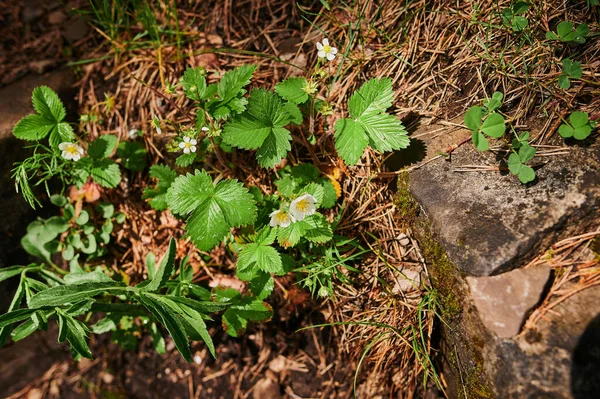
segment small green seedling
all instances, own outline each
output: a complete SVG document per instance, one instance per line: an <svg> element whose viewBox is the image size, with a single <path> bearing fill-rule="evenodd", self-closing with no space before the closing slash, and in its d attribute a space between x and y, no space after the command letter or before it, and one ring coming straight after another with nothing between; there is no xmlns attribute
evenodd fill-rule
<svg viewBox="0 0 600 399"><path fill-rule="evenodd" d="M581 44L585 43L587 34L589 33L589 29L586 23L578 25L574 30L573 27L573 23L568 21L564 21L558 24L556 32L546 32L546 39L549 40L560 41L566 43L576 43Z"/></svg>
<svg viewBox="0 0 600 399"><path fill-rule="evenodd" d="M578 79L582 77L582 72L581 63L576 61L572 61L568 58L562 59L562 67L563 65L562 73L558 79L559 87L563 89L569 89L571 85L570 79Z"/></svg>
<svg viewBox="0 0 600 399"><path fill-rule="evenodd" d="M505 8L502 12L502 17L503 23L506 27L510 27L514 32L519 32L526 28L529 22L527 18L523 16L529 8L531 6L525 2L518 2L509 7Z"/></svg>
<svg viewBox="0 0 600 399"><path fill-rule="evenodd" d="M512 152L509 157L507 162L510 173L518 177L520 181L524 184L528 183L534 180L536 176L535 171L529 166L525 164L532 159L536 153L536 149L528 143L529 133L525 132L512 142Z"/></svg>
<svg viewBox="0 0 600 399"><path fill-rule="evenodd" d="M484 107L476 106L471 107L465 115L464 120L465 124L472 132L472 139L473 143L478 150L483 151L489 150L489 143L486 136L498 139L504 135L506 129L505 120L503 116L495 111L502 106L503 93L495 92L489 100L484 101Z"/></svg>
<svg viewBox="0 0 600 399"><path fill-rule="evenodd" d="M596 122L589 120L589 115L585 112L577 111L572 113L569 117L569 122L562 123L558 130L560 135L564 138L570 138L572 137L578 140L583 140L587 138L591 133L596 126Z"/></svg>

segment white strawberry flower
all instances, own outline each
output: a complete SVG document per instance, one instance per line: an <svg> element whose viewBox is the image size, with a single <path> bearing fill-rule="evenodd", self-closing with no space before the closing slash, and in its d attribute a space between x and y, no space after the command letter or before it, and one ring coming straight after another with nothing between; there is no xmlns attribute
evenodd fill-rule
<svg viewBox="0 0 600 399"><path fill-rule="evenodd" d="M275 210L269 215L271 219L270 220L270 226L275 227L279 226L285 228L295 221L294 217L282 210Z"/></svg>
<svg viewBox="0 0 600 399"><path fill-rule="evenodd" d="M337 48L331 46L327 38L323 38L322 43L317 41L316 45L318 52L318 57L321 58L327 58L327 60L332 61L335 57L338 51Z"/></svg>
<svg viewBox="0 0 600 399"><path fill-rule="evenodd" d="M304 218L313 214L316 212L316 203L317 201L315 197L307 193L293 200L290 206L290 213L296 220L300 221L304 220Z"/></svg>
<svg viewBox="0 0 600 399"><path fill-rule="evenodd" d="M183 149L184 154L195 153L197 149L196 144L197 146L197 141L196 139L186 136L183 138L183 142L179 143L179 148Z"/></svg>
<svg viewBox="0 0 600 399"><path fill-rule="evenodd" d="M131 129L128 133L128 138L131 140L135 139L138 135L138 130L134 128L135 129Z"/></svg>
<svg viewBox="0 0 600 399"><path fill-rule="evenodd" d="M205 126L201 128L201 131L205 132L209 132L207 131L211 130L207 127Z"/></svg>
<svg viewBox="0 0 600 399"><path fill-rule="evenodd" d="M84 151L82 147L74 143L68 142L61 142L58 147L62 152L62 157L67 160L71 160L75 162L79 160L84 153Z"/></svg>

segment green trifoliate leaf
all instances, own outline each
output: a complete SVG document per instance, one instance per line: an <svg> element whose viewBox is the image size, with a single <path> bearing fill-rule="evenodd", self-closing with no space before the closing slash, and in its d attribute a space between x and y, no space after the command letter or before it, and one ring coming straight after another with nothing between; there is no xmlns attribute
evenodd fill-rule
<svg viewBox="0 0 600 399"><path fill-rule="evenodd" d="M57 124L51 120L47 119L40 115L32 114L33 115L28 115L21 119L13 129L13 133L16 138L29 141L40 140L47 136Z"/></svg>
<svg viewBox="0 0 600 399"><path fill-rule="evenodd" d="M223 140L226 144L245 149L258 149L257 158L261 166L267 168L274 167L285 157L290 149L291 133L283 127L290 123L291 117L278 96L268 91L261 89L256 89L251 92L248 102L248 111L236 117L224 126Z"/></svg>
<svg viewBox="0 0 600 399"><path fill-rule="evenodd" d="M171 238L168 249L163 258L158 269L153 276L149 284L143 287L143 290L153 292L158 290L164 286L169 279L174 269L175 256L176 250L176 245L175 240Z"/></svg>
<svg viewBox="0 0 600 399"><path fill-rule="evenodd" d="M56 93L48 87L44 86L34 88L32 95L32 101L34 108L40 115L49 120L53 121L57 124L65 118L66 112L64 105Z"/></svg>
<svg viewBox="0 0 600 399"><path fill-rule="evenodd" d="M165 210L168 206L166 198L168 189L175 180L177 176L177 172L176 172L165 165L153 165L150 169L150 177L157 179L158 181L156 188L145 188L143 194L143 199L150 199L149 204L156 210Z"/></svg>
<svg viewBox="0 0 600 399"><path fill-rule="evenodd" d="M518 153L519 158L522 163L526 163L534 157L536 153L536 149L528 144L529 143L524 143L519 150Z"/></svg>
<svg viewBox="0 0 600 399"><path fill-rule="evenodd" d="M200 67L194 68L187 68L181 80L182 86L187 97L195 101L200 101L206 99L205 92L207 87L204 69Z"/></svg>
<svg viewBox="0 0 600 399"><path fill-rule="evenodd" d="M348 164L352 165L357 163L366 147L365 141L377 151L382 152L406 148L409 144L407 133L402 124L396 117L385 112L392 104L394 96L391 79L387 78L382 79L372 79L367 82L356 92L352 96L349 102L348 107L351 118L341 120L336 123L335 131L336 148L340 156Z"/></svg>
<svg viewBox="0 0 600 399"><path fill-rule="evenodd" d="M116 145L117 141L117 137L113 135L107 134L99 137L89 145L88 150L88 154L91 158L96 159L106 158L110 156Z"/></svg>
<svg viewBox="0 0 600 399"><path fill-rule="evenodd" d="M95 182L99 184L103 187L109 188L113 188L117 186L121 180L121 174L118 165L113 161L109 159L101 159L96 161L95 161L91 169L91 175Z"/></svg>
<svg viewBox="0 0 600 399"><path fill-rule="evenodd" d="M500 92L494 92L491 99L483 101L483 105L487 108L489 112L493 112L501 107L503 98L503 94Z"/></svg>
<svg viewBox="0 0 600 399"><path fill-rule="evenodd" d="M562 124L559 128L559 133L562 137L567 138L573 137L578 140L583 140L587 138L591 133L593 129L593 122L590 122L588 114L584 112L576 111L571 114L569 118L569 123Z"/></svg>
<svg viewBox="0 0 600 399"><path fill-rule="evenodd" d="M192 214L188 217L186 228L188 235L200 250L210 250L234 227L251 224L255 221L257 211L253 197L243 185L234 180L224 180L214 186L210 177L204 172L196 171L195 175L189 174L177 178L168 190L167 201L173 213L181 215Z"/></svg>
<svg viewBox="0 0 600 399"><path fill-rule="evenodd" d="M307 82L306 78L300 77L293 77L285 80L279 83L275 86L275 90L277 94L286 100L291 102L295 104L300 104L305 102L308 98L308 93L304 90L307 86Z"/></svg>
<svg viewBox="0 0 600 399"><path fill-rule="evenodd" d="M559 76L558 81L559 87L566 90L567 88L568 90L571 86L571 83L569 77L566 75L564 74Z"/></svg>
<svg viewBox="0 0 600 399"><path fill-rule="evenodd" d="M562 60L563 72L565 74L572 78L578 79L582 77L582 72L581 63L576 61L572 61L568 58L566 58Z"/></svg>

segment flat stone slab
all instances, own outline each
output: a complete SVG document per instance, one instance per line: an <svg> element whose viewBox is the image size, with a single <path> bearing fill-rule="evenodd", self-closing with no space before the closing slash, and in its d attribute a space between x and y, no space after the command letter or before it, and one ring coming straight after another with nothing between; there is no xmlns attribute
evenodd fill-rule
<svg viewBox="0 0 600 399"><path fill-rule="evenodd" d="M517 335L520 331L527 315L540 300L546 284L550 275L550 267L538 267L527 269L518 269L496 276L470 277L466 278L476 308L484 326L501 338L507 338Z"/></svg>
<svg viewBox="0 0 600 399"><path fill-rule="evenodd" d="M512 339L497 339L487 343L485 367L488 374L491 378L498 398L546 398L579 399L597 398L600 391L600 310L597 305L600 298L600 286L595 286L581 291L563 301L554 308L536 325L535 329Z"/></svg>
<svg viewBox="0 0 600 399"><path fill-rule="evenodd" d="M510 270L535 255L540 248L551 245L552 241L568 234L575 234L600 217L600 145L596 137L589 138L585 143L567 144L559 137L554 144L566 147L568 154L534 158L533 162L539 179L525 186L506 171L472 172L460 172L456 170L470 165L485 165L498 167L501 163L492 152L479 152L469 142L460 147L446 160L436 160L410 173L410 190L431 223L431 228L451 259L463 274L479 276L493 275ZM426 143L428 148L441 149L439 141L449 139L443 136ZM458 142L465 132L459 132L454 142ZM435 154L429 151L428 158Z"/></svg>

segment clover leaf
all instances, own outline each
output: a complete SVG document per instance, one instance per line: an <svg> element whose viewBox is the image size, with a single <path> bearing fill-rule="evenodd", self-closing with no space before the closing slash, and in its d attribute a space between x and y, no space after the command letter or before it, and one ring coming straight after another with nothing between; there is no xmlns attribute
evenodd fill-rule
<svg viewBox="0 0 600 399"><path fill-rule="evenodd" d="M569 122L562 123L558 130L560 135L564 138L570 138L572 137L578 140L583 140L587 138L592 132L596 125L595 121L590 121L587 113L585 112L577 111L572 113L569 117Z"/></svg>

